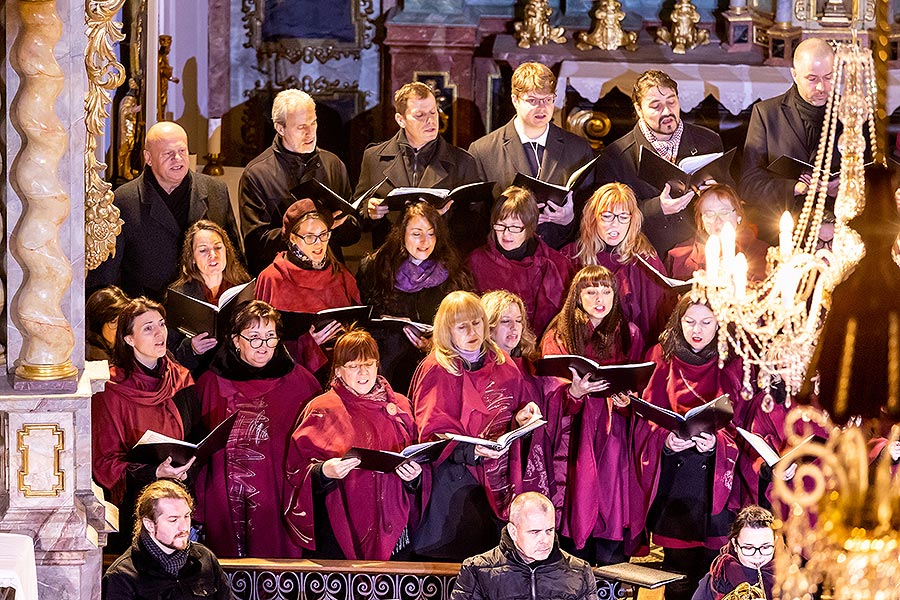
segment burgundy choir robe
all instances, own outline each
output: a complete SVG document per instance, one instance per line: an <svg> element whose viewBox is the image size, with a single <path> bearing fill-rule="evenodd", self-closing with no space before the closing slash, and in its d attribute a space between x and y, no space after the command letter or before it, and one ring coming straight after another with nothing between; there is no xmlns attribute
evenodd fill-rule
<svg viewBox="0 0 900 600"><path fill-rule="evenodd" d="M493 290L506 290L519 296L525 303L528 320L533 331L540 335L562 306L568 285L571 279L571 267L566 257L550 247L537 237L537 248L534 254L519 261L507 259L498 249L495 236L491 235L486 245L476 249L470 255L467 262L474 278L476 293L480 295Z"/></svg>
<svg viewBox="0 0 900 600"><path fill-rule="evenodd" d="M316 549L315 519L327 519L347 560L385 560L389 559L403 532L417 512L414 496L396 473L383 473L354 469L324 497L328 515L314 515L313 480L313 467L329 459L343 456L353 446L398 452L416 441L416 432L409 401L406 397L394 392L384 378L379 378L387 391L385 402L360 397L337 380L333 388L310 402L303 411L290 443L286 466L288 483L285 510L285 517L296 540L302 547L312 550ZM419 484L423 494L427 493L427 481Z"/></svg>
<svg viewBox="0 0 900 600"><path fill-rule="evenodd" d="M619 541L626 539L626 530L631 527L629 519L629 473L631 457L627 411L615 408L610 398L593 396L576 399L566 394L567 412L571 420L570 434L564 444L566 453L557 452L557 460L564 460L564 464L557 464L557 469L567 469L564 505L560 533L574 540L577 548L583 548L590 537ZM604 364L621 364L639 361L644 350L640 330L632 323L628 323L632 343L628 353L619 352L614 359L600 361ZM571 353L556 335L556 329L549 329L542 340L542 355ZM588 344L585 356L594 360L600 359ZM635 548L631 540L627 540L625 552L630 555ZM584 332L589 336L593 329Z"/></svg>
<svg viewBox="0 0 900 600"><path fill-rule="evenodd" d="M636 259L623 263L619 262L617 254L606 251L597 254L598 264L610 270L616 277L620 305L627 320L638 326L645 344L651 345L656 342L671 312L674 296L667 287ZM571 243L560 251L571 259L576 269L580 270L583 266L580 260L576 259L577 247L575 243ZM651 255L644 255L644 259L662 273L666 273L665 268L655 252Z"/></svg>
<svg viewBox="0 0 900 600"><path fill-rule="evenodd" d="M197 386L202 408L202 417L209 431L233 413L239 413L224 451L214 454L200 473L196 484L197 502L197 519L205 524L207 535L205 543L218 557L299 558L302 550L292 540L282 516L282 504L285 485L284 464L293 427L301 410L310 399L320 391L320 386L311 373L301 365L295 365L286 375L269 379L233 380L209 370L198 381Z"/></svg>
<svg viewBox="0 0 900 600"><path fill-rule="evenodd" d="M666 263L669 276L678 279L688 280L692 278L695 270L705 269L705 250L706 236L698 235L672 248L668 253ZM762 281L766 275L766 256L769 246L755 237L753 230L748 227L739 226L737 233L736 248L735 253L743 252L748 262L748 270L747 275L748 281Z"/></svg>
<svg viewBox="0 0 900 600"><path fill-rule="evenodd" d="M92 462L94 479L111 493L112 501L118 504L125 494L125 472L129 465L125 458L126 454L148 429L176 439L185 439L185 427L180 413L173 399L174 395L194 383L188 370L173 360L169 355L160 359L160 372L162 376L158 379L143 372L137 365L128 378L120 367L113 366L110 370L110 379L103 390L92 397Z"/></svg>
<svg viewBox="0 0 900 600"><path fill-rule="evenodd" d="M664 358L661 347L657 345L649 352L648 359L655 362L656 366L643 396L646 401L682 414L725 393L729 394L736 407L740 399L742 380L742 362L738 359L730 360L723 369L718 369L718 355L703 365L691 365L674 356L669 361ZM656 496L664 444L669 432L649 421L634 417L633 426L634 477L630 499L632 532L637 533L644 529L648 511ZM733 423L717 432L712 487L711 514L716 515L726 509L739 510L739 490L735 489L735 471L738 454ZM662 547L682 548L702 545L711 549L719 548L727 542L727 537L707 538L703 544L654 536Z"/></svg>
<svg viewBox="0 0 900 600"><path fill-rule="evenodd" d="M360 304L360 294L353 276L342 264L338 273L332 273L331 266L320 270L304 269L292 263L283 250L270 265L258 276L256 286L256 298L265 301L280 311L312 313L331 308L338 308ZM329 362L327 358L308 333L303 333L295 343L287 345L295 359L313 373Z"/></svg>
<svg viewBox="0 0 900 600"><path fill-rule="evenodd" d="M459 376L446 371L436 360L432 351L420 364L410 386L420 441L432 441L440 433L455 433L491 439L495 439L512 428L514 414L531 399L525 396L524 382L518 367L504 352L505 362L499 365L488 355L482 368L472 371L463 370ZM499 519L507 521L509 504L515 494L516 480L510 475L516 473L516 466L509 463L521 452L517 441L508 452L496 460L484 458L476 465L469 465L468 470L484 489L491 508Z"/></svg>

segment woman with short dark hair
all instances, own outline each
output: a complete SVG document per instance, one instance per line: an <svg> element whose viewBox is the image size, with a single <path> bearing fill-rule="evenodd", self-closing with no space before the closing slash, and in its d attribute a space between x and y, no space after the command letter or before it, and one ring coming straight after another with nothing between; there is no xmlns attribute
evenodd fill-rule
<svg viewBox="0 0 900 600"><path fill-rule="evenodd" d="M119 314L131 300L119 287L110 286L96 291L89 297L85 304L86 334L86 360L111 360L113 353Z"/></svg>

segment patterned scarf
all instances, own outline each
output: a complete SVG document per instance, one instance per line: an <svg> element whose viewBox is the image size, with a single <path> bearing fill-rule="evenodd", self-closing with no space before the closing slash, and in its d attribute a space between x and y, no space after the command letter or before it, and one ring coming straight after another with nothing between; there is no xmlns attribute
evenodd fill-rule
<svg viewBox="0 0 900 600"><path fill-rule="evenodd" d="M638 123L642 133L658 154L670 162L675 163L677 157L681 139L683 132L683 120L680 120L675 132L671 136L668 140L660 140L641 118Z"/></svg>
<svg viewBox="0 0 900 600"><path fill-rule="evenodd" d="M449 274L446 268L439 263L428 258L417 265L408 258L400 266L395 277L395 289L407 293L415 293L423 289L435 287L444 283L448 278Z"/></svg>
<svg viewBox="0 0 900 600"><path fill-rule="evenodd" d="M190 547L190 542L183 550L176 550L170 554L165 553L156 542L152 539L150 534L147 530L142 528L139 538L140 548L153 557L161 566L165 572L174 577L178 577L181 570L186 564Z"/></svg>

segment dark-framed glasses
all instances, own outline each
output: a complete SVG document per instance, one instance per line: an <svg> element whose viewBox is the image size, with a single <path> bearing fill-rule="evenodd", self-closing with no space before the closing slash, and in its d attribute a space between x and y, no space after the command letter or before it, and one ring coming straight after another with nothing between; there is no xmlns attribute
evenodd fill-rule
<svg viewBox="0 0 900 600"><path fill-rule="evenodd" d="M505 233L507 230L514 234L518 234L524 232L526 228L520 225L505 225L501 223L494 223L492 226L494 231L501 234Z"/></svg>
<svg viewBox="0 0 900 600"><path fill-rule="evenodd" d="M601 220L606 223L611 223L617 219L619 223L624 224L630 223L632 219L632 215L629 213L621 213L603 212L600 216Z"/></svg>
<svg viewBox="0 0 900 600"><path fill-rule="evenodd" d="M252 349L256 349L260 348L264 344L270 348L275 348L278 344L280 340L278 337L258 338L251 338L247 337L242 334L238 334L241 338L248 342Z"/></svg>
<svg viewBox="0 0 900 600"><path fill-rule="evenodd" d="M746 557L752 557L758 553L762 556L772 555L775 548L773 544L766 544L761 546L743 545L738 545L738 548L741 554Z"/></svg>
<svg viewBox="0 0 900 600"><path fill-rule="evenodd" d="M326 231L318 235L314 234L293 234L297 237L301 239L308 245L313 245L319 242L326 243L330 240L331 235L331 231Z"/></svg>

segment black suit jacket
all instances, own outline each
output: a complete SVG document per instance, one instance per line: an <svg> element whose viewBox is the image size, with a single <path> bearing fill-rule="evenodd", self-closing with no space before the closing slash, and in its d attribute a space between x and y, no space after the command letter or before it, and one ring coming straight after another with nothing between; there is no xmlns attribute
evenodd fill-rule
<svg viewBox="0 0 900 600"><path fill-rule="evenodd" d="M646 139L637 123L632 131L609 145L597 165L597 186L616 181L630 186L635 194L644 219L642 230L662 258L675 245L693 236L696 230L693 217L687 209L672 215L663 214L660 204L660 189L638 178L640 150L642 146L654 152L652 144ZM722 141L718 134L706 128L685 122L676 162L686 157L723 151ZM721 183L732 184L730 179Z"/></svg>
<svg viewBox="0 0 900 600"><path fill-rule="evenodd" d="M89 293L107 285L118 285L130 296L146 295L154 300L162 300L167 286L176 279L184 233L173 215L153 186L146 181L146 172L116 190L114 201L124 222L121 232L117 238L115 255L88 273L86 287ZM208 219L223 227L237 250L240 246L240 237L235 216L230 203L227 187L223 180L198 173L192 173L189 218L190 224L202 219Z"/></svg>
<svg viewBox="0 0 900 600"><path fill-rule="evenodd" d="M374 197L383 198L395 188L412 186L399 142L401 131L387 141L371 145L364 151L359 181L354 196L358 197L387 176L386 180L378 189ZM439 136L435 153L423 172L417 187L430 188L453 189L461 185L480 181L475 161L469 153L449 143ZM455 206L447 214L452 235L461 247L476 247L484 242L484 235L473 233L473 226L468 220L467 211ZM373 230L373 247L378 247L383 243L390 226L386 218L374 222L369 220L364 207L360 207L364 223Z"/></svg>
<svg viewBox="0 0 900 600"><path fill-rule="evenodd" d="M482 181L495 181L494 196L498 197L513 181L518 173L530 174L531 170L522 144L512 118L505 126L486 135L471 144L469 151L476 160ZM590 144L584 139L555 125L550 122L548 135L541 166L540 179L558 185L565 185L570 175L594 157ZM542 238L552 247L558 249L573 237L578 228L579 218L585 200L593 191L593 181L590 177L575 195L576 218L568 228L546 222L540 225L538 231Z"/></svg>

